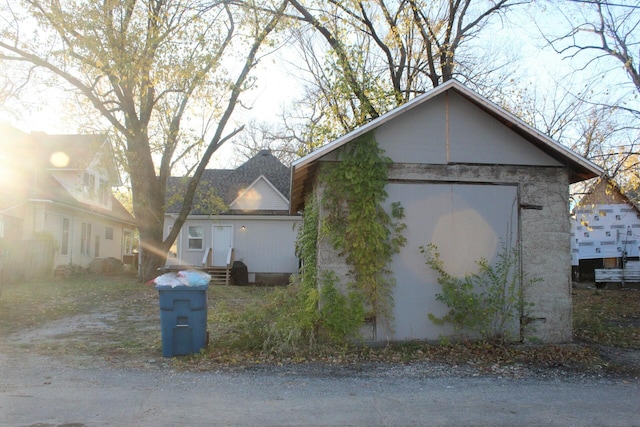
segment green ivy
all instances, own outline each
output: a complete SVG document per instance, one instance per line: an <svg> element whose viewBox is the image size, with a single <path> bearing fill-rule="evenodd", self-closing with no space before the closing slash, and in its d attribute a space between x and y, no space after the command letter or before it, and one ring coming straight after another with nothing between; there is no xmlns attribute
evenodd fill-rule
<svg viewBox="0 0 640 427"><path fill-rule="evenodd" d="M339 162L326 165L320 178L325 187L321 201L315 192L307 195L303 219L296 242L297 254L304 262L299 274L288 287L276 290L257 305L231 320L237 333L236 342L246 348L257 349L271 353L293 353L314 347L317 343L346 344L356 338L367 317L373 316L391 321L393 279L390 274L389 267L392 255L406 242L401 233L405 226L398 221L403 217L403 210L399 203L392 204L389 215L381 206L388 196L384 189L387 183L389 159L385 157L372 136L366 135L339 150ZM339 279L334 271L317 272L317 250L320 238L327 238L351 268L352 280L344 290L337 285ZM320 228L320 204L327 213Z"/></svg>
<svg viewBox="0 0 640 427"><path fill-rule="evenodd" d="M301 284L306 287L317 288L317 254L319 219L319 209L315 194L311 193L306 197L305 204L305 209L302 224L297 237L296 246L298 255L303 262L303 266L300 272L300 276Z"/></svg>
<svg viewBox="0 0 640 427"><path fill-rule="evenodd" d="M351 267L352 281L349 286L361 295L370 315L387 322L387 328L391 328L393 300L392 291L395 284L389 268L392 255L398 252L405 240L401 233L406 226L399 221L404 217L403 209L399 203L393 203L390 215L385 211L382 205L388 197L385 187L388 181L388 171L391 161L378 146L373 134L369 133L340 148L337 153L339 162L328 164L323 167L320 178L325 187L321 203L326 212L321 231L321 236L327 236L335 249L345 258L347 264Z"/></svg>
<svg viewBox="0 0 640 427"><path fill-rule="evenodd" d="M358 335L359 330L362 325L365 314L362 297L358 292L352 291L345 295L338 290L335 285L338 278L334 271L328 271L323 273L320 295L320 318L322 322L323 331L331 342L342 343L347 339Z"/></svg>

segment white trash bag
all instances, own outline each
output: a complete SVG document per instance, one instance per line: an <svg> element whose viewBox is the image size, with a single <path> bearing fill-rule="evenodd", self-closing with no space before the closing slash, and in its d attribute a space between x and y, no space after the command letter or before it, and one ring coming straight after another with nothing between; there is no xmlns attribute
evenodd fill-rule
<svg viewBox="0 0 640 427"><path fill-rule="evenodd" d="M189 286L203 286L208 285L211 280L211 276L203 271L191 270L185 270L177 273L178 278L184 285Z"/></svg>
<svg viewBox="0 0 640 427"><path fill-rule="evenodd" d="M174 272L169 272L157 277L153 279L153 283L157 286L169 287L184 286L185 284L178 276L178 274Z"/></svg>

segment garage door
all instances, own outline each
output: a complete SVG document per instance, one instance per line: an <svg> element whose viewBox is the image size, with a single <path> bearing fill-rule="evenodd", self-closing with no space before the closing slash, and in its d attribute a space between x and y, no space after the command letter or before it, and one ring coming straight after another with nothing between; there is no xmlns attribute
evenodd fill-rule
<svg viewBox="0 0 640 427"><path fill-rule="evenodd" d="M391 183L387 187L389 205L394 202L400 202L404 208L406 229L403 233L408 240L400 253L394 256L391 267L397 283L394 292L394 328L392 332L386 331L381 321L377 323L377 340L437 339L443 335L450 335L452 331L451 327L434 325L428 318L429 313L441 316L447 312L446 306L435 300L435 296L440 290L436 275L425 263L424 255L420 253L420 247L433 242L437 246L448 272L461 277L468 273L477 272L476 261L483 257L492 262L503 243L515 246L518 240L518 188L514 185L498 185L443 183Z"/></svg>

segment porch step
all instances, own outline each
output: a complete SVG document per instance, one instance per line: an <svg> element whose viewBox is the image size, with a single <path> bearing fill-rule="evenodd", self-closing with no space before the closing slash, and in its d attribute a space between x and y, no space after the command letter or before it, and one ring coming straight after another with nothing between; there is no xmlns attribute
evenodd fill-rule
<svg viewBox="0 0 640 427"><path fill-rule="evenodd" d="M211 277L210 285L229 285L230 277L230 272L227 268L223 267L206 267L206 271Z"/></svg>

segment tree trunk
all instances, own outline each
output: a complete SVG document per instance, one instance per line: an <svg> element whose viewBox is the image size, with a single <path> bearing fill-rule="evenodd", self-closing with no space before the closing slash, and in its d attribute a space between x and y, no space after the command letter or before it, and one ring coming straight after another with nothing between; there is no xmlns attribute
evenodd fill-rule
<svg viewBox="0 0 640 427"><path fill-rule="evenodd" d="M163 231L164 209L163 205L164 193L156 191L146 193L142 196L139 195L137 201L134 205L134 209L138 223L138 227L140 235L141 259L140 278L144 283L154 278L158 275L158 268L165 264L168 250L167 244L163 240ZM159 202L160 197L157 196L161 196L162 202Z"/></svg>
<svg viewBox="0 0 640 427"><path fill-rule="evenodd" d="M166 262L166 252L161 252L154 250L155 244L147 239L141 239L141 260L139 277L142 282L147 282L155 278L160 274L158 269L164 266ZM163 242L156 242L161 244Z"/></svg>
<svg viewBox="0 0 640 427"><path fill-rule="evenodd" d="M127 159L131 176L133 208L137 223L140 236L141 261L140 268L140 280L146 282L158 276L158 268L165 265L168 248L167 243L163 242L164 212L165 193L166 187L157 175L148 148L148 138L142 129L139 133L132 135L128 142Z"/></svg>

